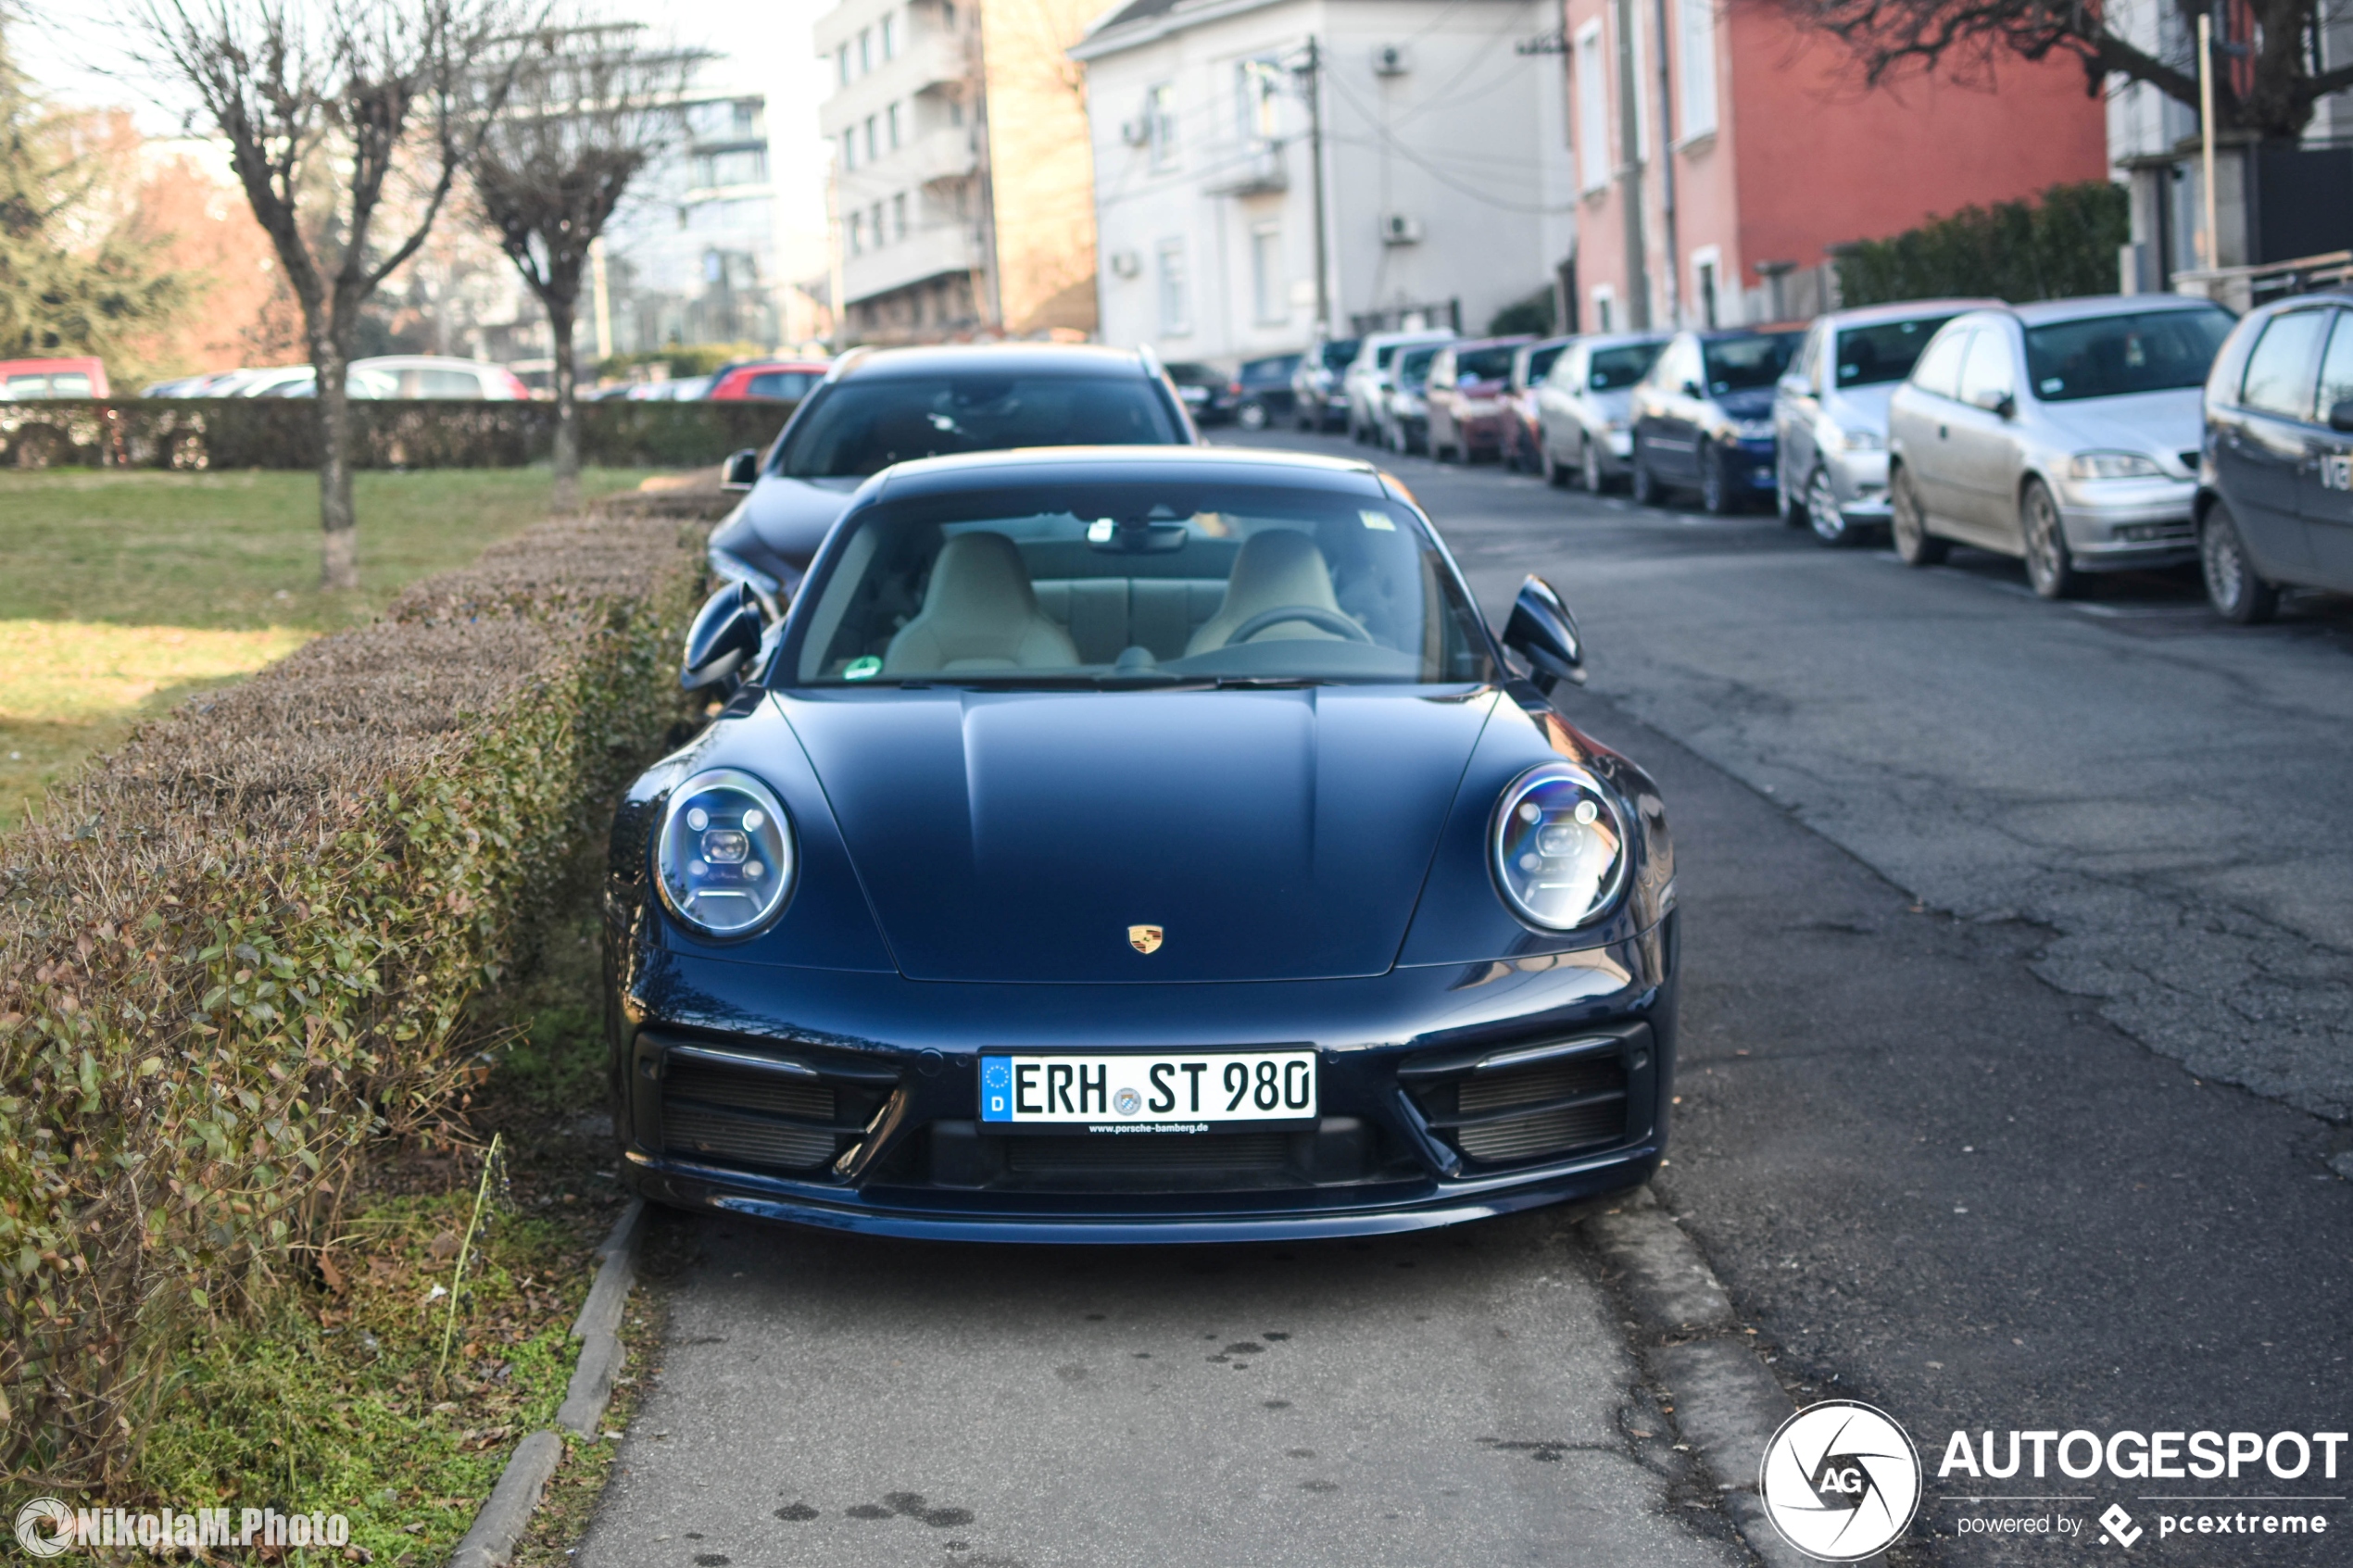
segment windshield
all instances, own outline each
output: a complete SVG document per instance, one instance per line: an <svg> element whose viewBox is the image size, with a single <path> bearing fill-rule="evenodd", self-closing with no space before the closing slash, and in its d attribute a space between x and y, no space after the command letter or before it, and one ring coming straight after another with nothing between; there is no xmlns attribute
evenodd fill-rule
<svg viewBox="0 0 2353 1568"><path fill-rule="evenodd" d="M1704 342L1703 349L1708 390L1711 395L1773 386L1786 370L1803 333L1797 332L1787 332Z"/></svg>
<svg viewBox="0 0 2353 1568"><path fill-rule="evenodd" d="M1632 386L1646 374L1665 346L1663 341L1593 351L1591 357L1588 382L1591 389L1596 391L1616 390Z"/></svg>
<svg viewBox="0 0 2353 1568"><path fill-rule="evenodd" d="M1458 381L1476 380L1499 381L1508 379L1516 345L1457 352L1456 371Z"/></svg>
<svg viewBox="0 0 2353 1568"><path fill-rule="evenodd" d="M2026 328L2024 334L2029 376L2037 396L2045 401L2066 401L2200 386L2233 321L2219 307L2105 316Z"/></svg>
<svg viewBox="0 0 2353 1568"><path fill-rule="evenodd" d="M1566 344L1548 346L1532 352L1529 360L1526 380L1529 385L1532 386L1545 378L1553 366L1567 347Z"/></svg>
<svg viewBox="0 0 2353 1568"><path fill-rule="evenodd" d="M863 478L900 461L971 451L1064 445L1169 445L1181 439L1164 401L1142 376L969 376L855 378L819 391L790 428L772 471L798 478Z"/></svg>
<svg viewBox="0 0 2353 1568"><path fill-rule="evenodd" d="M1336 340L1324 345L1322 352L1322 363L1327 370L1342 370L1353 362L1361 345L1361 339Z"/></svg>
<svg viewBox="0 0 2353 1568"><path fill-rule="evenodd" d="M1417 388L1426 383L1431 365L1439 349L1434 345L1406 350L1398 360L1396 381L1400 387Z"/></svg>
<svg viewBox="0 0 2353 1568"><path fill-rule="evenodd" d="M1836 386L1844 387L1898 382L1907 377L1921 351L1951 315L1849 328L1836 335Z"/></svg>
<svg viewBox="0 0 2353 1568"><path fill-rule="evenodd" d="M925 683L1104 686L1263 682L1436 683L1488 680L1493 674L1475 614L1412 509L1376 495L1200 480L993 488L965 495L887 502L852 515L844 536L800 597L812 609L786 655L800 684Z"/></svg>

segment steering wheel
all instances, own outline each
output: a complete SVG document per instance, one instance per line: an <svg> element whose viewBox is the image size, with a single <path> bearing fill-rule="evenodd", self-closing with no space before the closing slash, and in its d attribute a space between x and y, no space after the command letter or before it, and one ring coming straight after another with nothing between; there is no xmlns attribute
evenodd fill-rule
<svg viewBox="0 0 2353 1568"><path fill-rule="evenodd" d="M1371 644L1372 638L1363 628L1342 614L1317 607L1296 605L1276 607L1252 616L1227 635L1223 646L1231 646L1248 642L1252 637L1272 626L1290 621L1302 621L1339 635L1345 640Z"/></svg>

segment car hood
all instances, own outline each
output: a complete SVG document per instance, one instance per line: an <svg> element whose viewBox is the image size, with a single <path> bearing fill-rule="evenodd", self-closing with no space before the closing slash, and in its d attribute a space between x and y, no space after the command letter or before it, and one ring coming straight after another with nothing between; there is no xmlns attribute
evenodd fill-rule
<svg viewBox="0 0 2353 1568"><path fill-rule="evenodd" d="M2199 448L2202 441L2202 389L2195 387L2066 402L2038 404L2042 417L2058 444L2070 445L2074 450L2117 450L2172 455Z"/></svg>
<svg viewBox="0 0 2353 1568"><path fill-rule="evenodd" d="M821 543L863 481L858 477L801 479L764 473L738 508L712 533L711 543L772 575L789 587L806 570Z"/></svg>
<svg viewBox="0 0 2353 1568"><path fill-rule="evenodd" d="M1708 399L1712 406L1726 417L1734 420L1759 420L1769 414L1774 395L1774 388L1768 387L1746 389L1717 395Z"/></svg>
<svg viewBox="0 0 2353 1568"><path fill-rule="evenodd" d="M1827 401L1826 410L1841 429L1868 431L1884 437L1888 427L1889 402L1894 388L1902 383L1892 382L1862 385L1835 392Z"/></svg>
<svg viewBox="0 0 2353 1568"><path fill-rule="evenodd" d="M778 696L775 700L812 761L863 889L900 971L913 980L1056 983L1254 981L1380 975L1394 964L1466 766L1497 698L1490 689L1324 687L1294 690L1142 693L913 690ZM1159 927L1164 944L1148 957L1130 945L1130 927Z"/></svg>

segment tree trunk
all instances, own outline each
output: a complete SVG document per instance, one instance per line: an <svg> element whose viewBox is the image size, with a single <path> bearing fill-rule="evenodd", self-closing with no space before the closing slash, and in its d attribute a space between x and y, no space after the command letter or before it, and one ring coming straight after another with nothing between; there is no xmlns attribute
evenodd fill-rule
<svg viewBox="0 0 2353 1568"><path fill-rule="evenodd" d="M574 310L572 303L549 300L547 306L554 345L553 383L556 410L553 454L554 483L551 509L558 515L570 515L577 509L579 495L580 448L574 343Z"/></svg>
<svg viewBox="0 0 2353 1568"><path fill-rule="evenodd" d="M321 445L321 588L328 591L350 590L359 587L355 508L353 497L350 426L346 383L348 356L324 333L312 342Z"/></svg>

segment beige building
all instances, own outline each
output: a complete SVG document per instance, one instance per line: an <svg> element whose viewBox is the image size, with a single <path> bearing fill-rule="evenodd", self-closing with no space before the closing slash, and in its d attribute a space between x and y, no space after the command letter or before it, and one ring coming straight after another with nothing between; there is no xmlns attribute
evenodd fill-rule
<svg viewBox="0 0 2353 1568"><path fill-rule="evenodd" d="M1091 333L1095 323L1092 168L1081 76L1063 52L1082 33L1097 0L846 0L817 21L813 39L834 87L819 113L833 156L834 239L843 342L917 342L1073 330Z"/></svg>

